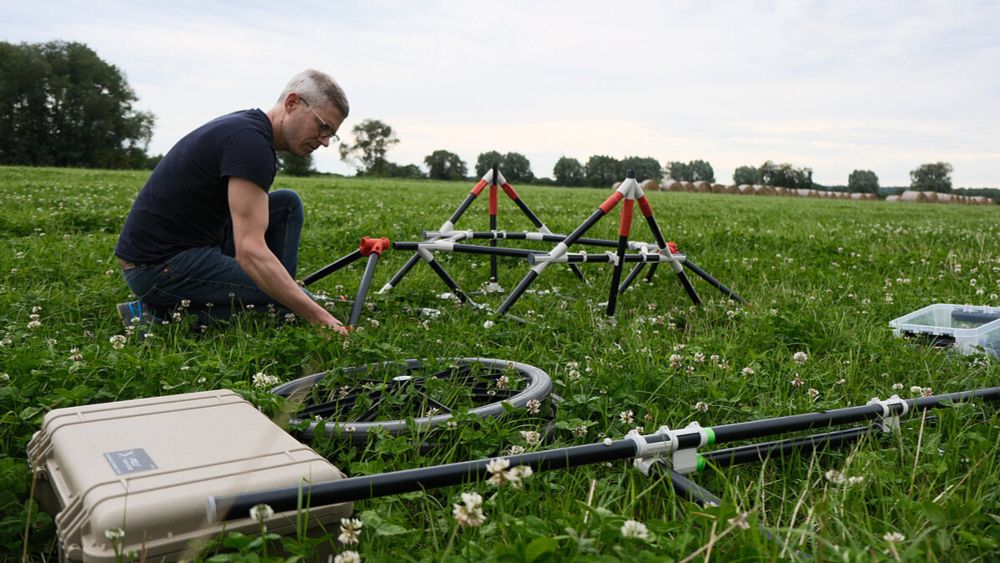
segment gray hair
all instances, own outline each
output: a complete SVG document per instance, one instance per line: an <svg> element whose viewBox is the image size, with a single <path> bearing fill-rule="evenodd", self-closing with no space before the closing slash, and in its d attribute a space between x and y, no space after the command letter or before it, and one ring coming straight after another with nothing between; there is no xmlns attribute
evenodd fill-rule
<svg viewBox="0 0 1000 563"><path fill-rule="evenodd" d="M278 102L282 102L288 94L294 92L310 104L322 105L325 101L329 101L337 108L344 118L348 116L350 108L345 93L333 78L327 74L314 69L307 69L292 77L278 98Z"/></svg>

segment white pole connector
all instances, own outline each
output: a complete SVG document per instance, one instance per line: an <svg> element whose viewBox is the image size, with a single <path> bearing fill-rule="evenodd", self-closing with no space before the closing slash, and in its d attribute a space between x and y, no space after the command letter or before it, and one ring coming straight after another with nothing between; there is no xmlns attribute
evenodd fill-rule
<svg viewBox="0 0 1000 563"><path fill-rule="evenodd" d="M906 415L909 410L909 403L897 395L893 395L888 399L884 401L879 400L877 397L870 400L867 404L872 405L876 404L881 406L882 412L878 425L883 432L890 433L899 429L899 425L900 417ZM892 406L897 404L902 405L901 412L897 413L893 412Z"/></svg>

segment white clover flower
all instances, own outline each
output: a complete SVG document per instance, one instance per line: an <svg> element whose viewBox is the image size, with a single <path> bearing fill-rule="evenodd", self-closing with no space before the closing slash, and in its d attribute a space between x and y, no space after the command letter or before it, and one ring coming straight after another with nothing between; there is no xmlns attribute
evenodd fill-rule
<svg viewBox="0 0 1000 563"><path fill-rule="evenodd" d="M586 426L578 426L573 429L573 433L574 437L581 438L587 435L588 430Z"/></svg>
<svg viewBox="0 0 1000 563"><path fill-rule="evenodd" d="M613 440L609 437L605 437L607 438L604 438L603 443L604 446L610 446L613 444Z"/></svg>
<svg viewBox="0 0 1000 563"><path fill-rule="evenodd" d="M27 323L27 328L32 329L33 329L37 328L41 326L41 322L37 320L32 320Z"/></svg>
<svg viewBox="0 0 1000 563"><path fill-rule="evenodd" d="M525 453L525 448L520 445L512 445L508 450L508 455L519 455Z"/></svg>
<svg viewBox="0 0 1000 563"><path fill-rule="evenodd" d="M670 364L672 368L677 369L681 367L683 359L679 354L672 354L669 358Z"/></svg>
<svg viewBox="0 0 1000 563"><path fill-rule="evenodd" d="M340 532L338 539L341 544L348 545L357 544L359 540L360 531L364 523L360 519L354 518L342 518L341 521Z"/></svg>
<svg viewBox="0 0 1000 563"><path fill-rule="evenodd" d="M8 373L0 373L0 382L6 382L10 380L10 377Z"/></svg>
<svg viewBox="0 0 1000 563"><path fill-rule="evenodd" d="M125 531L121 528L112 528L105 531L104 534L105 537L113 542L120 540L125 537Z"/></svg>
<svg viewBox="0 0 1000 563"><path fill-rule="evenodd" d="M895 383L892 385L892 389L896 391L902 390L904 387L905 386L901 383Z"/></svg>
<svg viewBox="0 0 1000 563"><path fill-rule="evenodd" d="M634 420L634 415L632 410L627 410L619 413L619 417L620 421L624 424L629 425L633 424Z"/></svg>
<svg viewBox="0 0 1000 563"><path fill-rule="evenodd" d="M271 518L274 514L274 510L267 504L258 504L251 507L249 513L251 518L258 522L262 523Z"/></svg>
<svg viewBox="0 0 1000 563"><path fill-rule="evenodd" d="M705 360L705 354L700 352L694 354L693 358L695 362L700 363L704 362Z"/></svg>
<svg viewBox="0 0 1000 563"><path fill-rule="evenodd" d="M744 376L749 376L754 374L755 372L752 367L747 366L742 369L741 372Z"/></svg>
<svg viewBox="0 0 1000 563"><path fill-rule="evenodd" d="M790 382L792 386L796 388L800 388L804 385L804 381L800 378L798 374L795 374L795 376Z"/></svg>
<svg viewBox="0 0 1000 563"><path fill-rule="evenodd" d="M883 535L883 539L887 542L892 543L897 543L901 542L905 540L905 536L898 532L888 532Z"/></svg>
<svg viewBox="0 0 1000 563"><path fill-rule="evenodd" d="M361 557L359 553L355 551L351 550L346 550L333 557L333 563L361 563Z"/></svg>
<svg viewBox="0 0 1000 563"><path fill-rule="evenodd" d="M526 402L526 406L527 412L532 415L539 415L541 407L541 402L536 399L532 399Z"/></svg>
<svg viewBox="0 0 1000 563"><path fill-rule="evenodd" d="M749 513L745 512L741 512L734 517L727 520L730 526L741 529L749 529L750 525L748 519Z"/></svg>
<svg viewBox="0 0 1000 563"><path fill-rule="evenodd" d="M477 493L471 493L464 493L461 495L462 503L453 505L453 516L459 526L466 527L475 527L485 522L486 516L482 509L483 498Z"/></svg>
<svg viewBox="0 0 1000 563"><path fill-rule="evenodd" d="M624 538L633 539L638 539L644 541L649 541L649 532L647 527L641 522L634 520L626 520L621 527L621 533Z"/></svg>
<svg viewBox="0 0 1000 563"><path fill-rule="evenodd" d="M510 380L507 375L502 375L497 379L496 384L497 389L504 390L508 389Z"/></svg>
<svg viewBox="0 0 1000 563"><path fill-rule="evenodd" d="M698 401L695 405L695 409L700 412L707 412L709 408L708 404L702 401Z"/></svg>
<svg viewBox="0 0 1000 563"><path fill-rule="evenodd" d="M831 469L825 473L825 478L830 482L834 484L841 484L845 482L845 477L839 470Z"/></svg>
<svg viewBox="0 0 1000 563"><path fill-rule="evenodd" d="M575 369L571 369L568 373L568 376L571 381L577 381L581 378L581 374L579 370Z"/></svg>
<svg viewBox="0 0 1000 563"><path fill-rule="evenodd" d="M486 468L488 472L494 475L506 471L510 466L510 461L505 458L497 458L492 460L487 464Z"/></svg>
<svg viewBox="0 0 1000 563"><path fill-rule="evenodd" d="M847 484L850 486L858 485L864 481L864 476L852 476L847 479Z"/></svg>
<svg viewBox="0 0 1000 563"><path fill-rule="evenodd" d="M276 376L266 374L263 372L257 372L252 379L252 385L256 388L264 388L271 387L280 383L280 379Z"/></svg>
<svg viewBox="0 0 1000 563"><path fill-rule="evenodd" d="M920 391L920 395L923 397L930 397L932 394L932 389L929 387L922 387Z"/></svg>
<svg viewBox="0 0 1000 563"><path fill-rule="evenodd" d="M123 335L112 335L109 339L113 349L118 350L124 348L126 341L126 337Z"/></svg>
<svg viewBox="0 0 1000 563"><path fill-rule="evenodd" d="M911 386L910 389L910 393L915 395L921 393L922 389L920 386Z"/></svg>
<svg viewBox="0 0 1000 563"><path fill-rule="evenodd" d="M429 308L420 308L420 314L431 319L436 319L441 316L441 311L437 309Z"/></svg>
<svg viewBox="0 0 1000 563"><path fill-rule="evenodd" d="M486 329L490 329L495 325L494 321L490 320L486 320L483 324L483 328Z"/></svg>
<svg viewBox="0 0 1000 563"><path fill-rule="evenodd" d="M513 468L506 472L509 481L512 487L517 489L521 489L523 485L523 481L532 475L533 475L533 471L531 467L526 465L521 465Z"/></svg>
<svg viewBox="0 0 1000 563"><path fill-rule="evenodd" d="M804 364L808 360L808 356L805 352L799 351L793 354L793 360L798 364Z"/></svg>
<svg viewBox="0 0 1000 563"><path fill-rule="evenodd" d="M541 440L541 436L539 432L535 431L521 431L520 433L522 437L529 446L536 446L540 444Z"/></svg>
<svg viewBox="0 0 1000 563"><path fill-rule="evenodd" d="M819 396L819 392L817 389L813 388L808 388L807 392L810 397L814 399L818 397Z"/></svg>

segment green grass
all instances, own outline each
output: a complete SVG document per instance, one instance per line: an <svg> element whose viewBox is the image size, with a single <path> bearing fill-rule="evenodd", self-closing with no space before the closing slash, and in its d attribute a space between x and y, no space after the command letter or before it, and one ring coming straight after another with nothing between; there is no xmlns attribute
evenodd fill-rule
<svg viewBox="0 0 1000 563"><path fill-rule="evenodd" d="M551 374L560 397L552 439L540 448L592 443L642 424L645 432L697 422L707 426L855 405L925 386L940 393L997 385L997 360L920 347L893 337L887 321L934 302L1000 305L999 208L676 193L648 194L664 234L694 261L752 303L738 308L698 279L695 283L706 305L694 308L672 274L661 268L652 285L641 284L621 297L615 323L603 315L611 268L585 264L590 286L581 285L564 267L548 268L510 312L530 321L526 326L505 319L483 328L490 315L437 297L447 289L423 264L387 295L372 295L359 329L346 340L325 340L307 325L278 323L258 313L196 336L186 322L154 327L148 339L132 333L120 350L109 339L123 332L113 306L129 297L112 253L122 221L146 173L0 167L0 417L0 553L21 553L31 479L24 452L44 413L53 408L221 388L235 389L274 415L282 409L278 401L251 382L258 371L286 381L327 369L406 358L491 357L530 363ZM845 450L697 474L693 479L725 499L722 507L705 509L677 499L666 481L644 477L624 462L536 474L519 490L475 484L356 503L355 512L365 521L358 550L366 560L658 560L713 555L720 560L789 558L798 553L824 559L992 560L1000 556L1000 492L1000 431L994 406L978 404L939 410L937 423ZM438 229L470 191L468 183L279 178L275 186L297 189L307 208L300 262L303 275L356 249L362 235L417 241L422 230ZM359 446L318 438L312 445L352 476L500 455L514 445L525 445L520 430L541 430L545 422L516 414L500 420L464 421L444 434L446 446L420 451L412 437L381 437ZM524 187L518 192L554 232L570 232L604 200L609 191ZM465 290L477 290L488 279L488 258L444 253L438 259ZM55 524L34 508L28 549L32 560L56 557ZM483 494L487 519L481 527L459 529L450 509L469 490ZM312 286L334 295L354 295L363 267L362 261ZM509 200L500 200L500 227L514 231L531 227ZM373 285L377 290L409 256L399 251L385 254ZM459 228L487 230L485 196L459 221ZM528 271L523 262L501 261L501 283L508 291ZM651 540L623 539L620 528L627 519L644 522ZM587 236L615 239L618 213L598 224ZM862 481L837 485L824 476L832 469ZM731 526L729 518L748 512L749 529ZM475 297L495 310L503 296L495 294ZM634 239L652 240L640 219L633 229ZM890 544L884 537L895 531L906 538ZM436 319L421 314L424 307L442 311ZM622 412L631 410L636 423L623 423ZM246 554L262 551L233 540ZM798 351L809 354L802 365L792 360ZM346 321L347 306L334 312Z"/></svg>

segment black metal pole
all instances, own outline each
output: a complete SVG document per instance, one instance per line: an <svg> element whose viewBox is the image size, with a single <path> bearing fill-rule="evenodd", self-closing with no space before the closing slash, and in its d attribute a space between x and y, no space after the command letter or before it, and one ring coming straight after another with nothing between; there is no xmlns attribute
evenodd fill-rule
<svg viewBox="0 0 1000 563"><path fill-rule="evenodd" d="M471 302L471 300L459 287L456 282L452 279L438 262L433 257L426 262L439 277L452 291L461 303Z"/></svg>
<svg viewBox="0 0 1000 563"><path fill-rule="evenodd" d="M415 253L408 260L400 270L398 270L380 291L386 291L397 286L406 275L420 259L419 255ZM393 248L398 248L397 243L393 243Z"/></svg>
<svg viewBox="0 0 1000 563"><path fill-rule="evenodd" d="M617 192L614 193L575 230L563 240L562 244L568 247L572 244L611 210L620 201L621 197L614 198ZM529 271L514 290L507 296L497 311L498 315L503 316L528 288L546 266L539 264Z"/></svg>
<svg viewBox="0 0 1000 563"><path fill-rule="evenodd" d="M471 239L482 239L487 240L495 238L514 240L532 240L532 237L539 237L542 242L564 242L569 236L552 233L498 232L497 233L482 231L471 231ZM575 240L575 244L616 248L617 246L617 241L581 237ZM440 231L423 231L422 236L424 239L431 240L441 238L444 233Z"/></svg>
<svg viewBox="0 0 1000 563"><path fill-rule="evenodd" d="M361 258L362 254L360 250L356 250L353 252L344 256L332 263L306 276L302 281L303 285L309 285L343 268Z"/></svg>
<svg viewBox="0 0 1000 563"><path fill-rule="evenodd" d="M489 220L490 230L494 232L497 230L498 194L498 165L494 163L492 169L493 175L489 195ZM496 255L491 255L490 260L490 282L498 282L497 260ZM490 242L491 247L496 248L498 243L495 237Z"/></svg>
<svg viewBox="0 0 1000 563"><path fill-rule="evenodd" d="M720 498L687 478L683 474L671 469L669 472L669 478L672 486L676 494L690 501L697 502L706 506L719 506L722 504ZM654 464L653 467L659 467L663 464Z"/></svg>
<svg viewBox="0 0 1000 563"><path fill-rule="evenodd" d="M629 274L621 285L619 289L619 293L622 294L626 291L642 271L646 264L645 262L640 262L635 265Z"/></svg>
<svg viewBox="0 0 1000 563"><path fill-rule="evenodd" d="M715 438L713 443L719 443L756 438L783 433L827 427L876 419L883 416L882 404L873 404L811 413L717 426L711 428ZM1000 386L982 389L904 400L908 407L908 412L942 407L947 403L959 403L968 402L974 399L991 400L1000 400ZM679 441L680 447L693 447L698 445L699 435L688 434L680 437ZM890 415L899 415L903 410L902 403L894 403L889 407Z"/></svg>
<svg viewBox="0 0 1000 563"><path fill-rule="evenodd" d="M543 251L539 251L520 249L498 247L496 248L484 246L455 243L451 245L451 251L456 252L522 258L526 258L533 255L546 255L547 253ZM404 250L415 250L422 247L422 245L432 245L435 243L426 243L403 241L394 243L394 248Z"/></svg>
<svg viewBox="0 0 1000 563"><path fill-rule="evenodd" d="M686 258L682 264L703 279L723 293L735 301L742 304L747 303L744 299L692 262Z"/></svg>
<svg viewBox="0 0 1000 563"><path fill-rule="evenodd" d="M644 195L640 202L640 208L652 233L657 244L661 250L668 250L669 246L663 235L653 214L652 209ZM702 302L697 292L686 275L681 267L675 267L675 272L682 286L685 290L689 297L695 305L701 305ZM655 268L655 264L647 276L647 281L651 281Z"/></svg>
<svg viewBox="0 0 1000 563"><path fill-rule="evenodd" d="M373 252L368 255L368 261L360 283L359 287L348 322L348 326L356 326L365 302L380 254Z"/></svg>
<svg viewBox="0 0 1000 563"><path fill-rule="evenodd" d="M489 477L487 466L494 458L478 460L350 478L328 482L227 496L215 496L207 498L210 520L214 522L245 518L249 515L250 508L258 504L267 504L277 512L297 509L299 497L309 499L310 507L315 507L480 481ZM535 471L561 469L634 457L636 452L633 440L618 440L609 445L594 444L549 450L504 457L512 467L524 465Z"/></svg>

